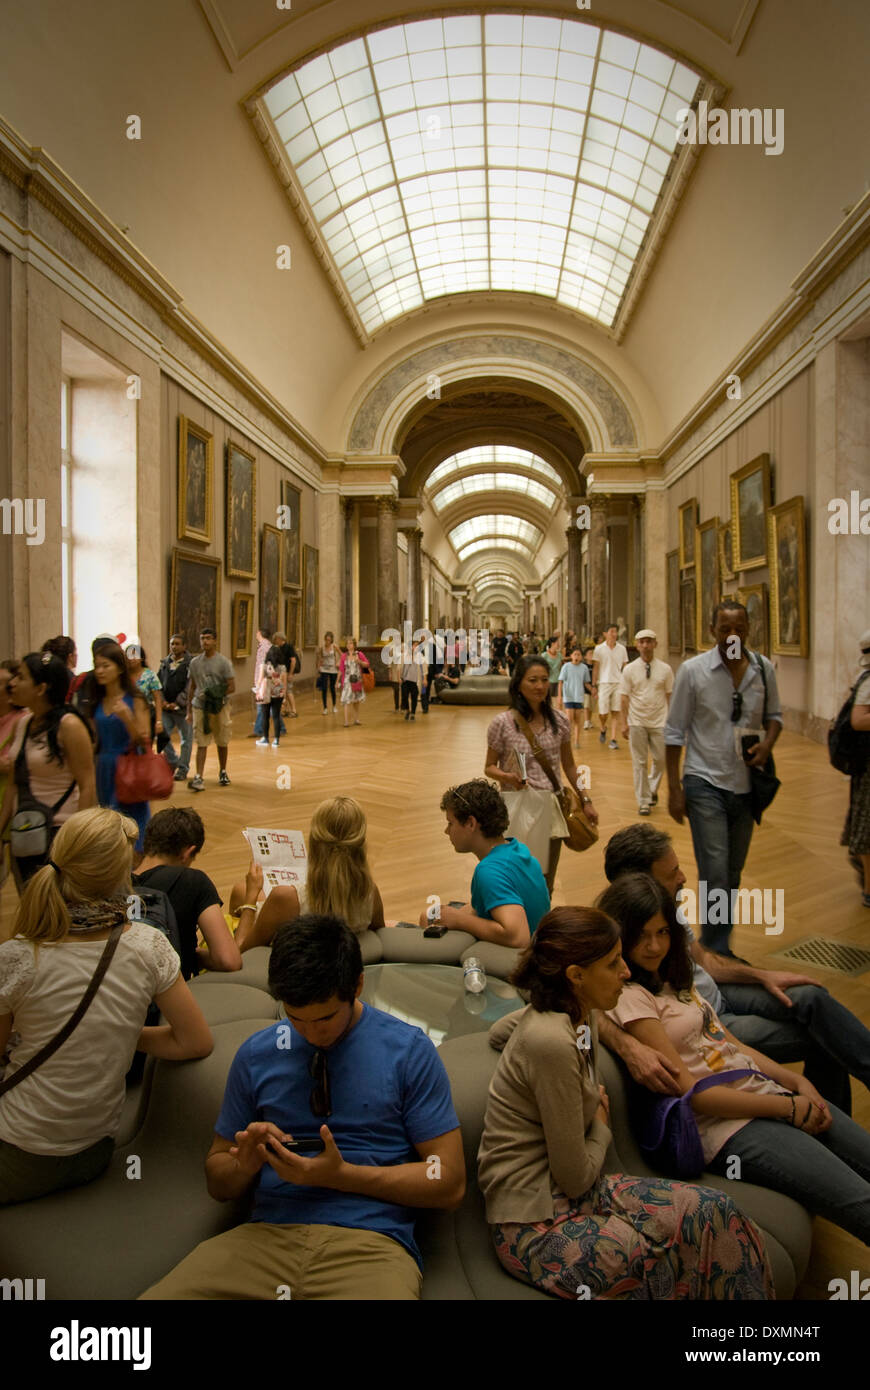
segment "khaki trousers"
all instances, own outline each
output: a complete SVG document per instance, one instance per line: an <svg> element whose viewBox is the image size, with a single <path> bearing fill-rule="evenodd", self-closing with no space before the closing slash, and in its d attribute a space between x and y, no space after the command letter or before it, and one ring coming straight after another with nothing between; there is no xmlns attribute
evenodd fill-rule
<svg viewBox="0 0 870 1390"><path fill-rule="evenodd" d="M634 789L638 807L650 807L652 796L656 794L661 783L665 762L664 730L633 725L629 726L629 745L632 759L634 779ZM651 757L652 765L648 775L648 756Z"/></svg>
<svg viewBox="0 0 870 1390"><path fill-rule="evenodd" d="M143 1300L368 1300L418 1300L422 1279L418 1265L405 1248L388 1236L365 1230L324 1225L289 1225L249 1222L200 1244L173 1270L139 1297Z"/></svg>

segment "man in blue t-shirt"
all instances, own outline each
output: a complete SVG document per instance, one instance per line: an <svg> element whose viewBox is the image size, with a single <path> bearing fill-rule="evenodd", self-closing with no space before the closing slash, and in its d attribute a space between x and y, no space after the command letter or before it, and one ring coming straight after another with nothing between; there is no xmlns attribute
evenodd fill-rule
<svg viewBox="0 0 870 1390"><path fill-rule="evenodd" d="M249 1221L205 1242L141 1297L148 1299L413 1299L419 1297L422 1265L414 1237L415 1208L456 1209L465 1193L465 1169L461 1139L446 1072L431 1041L417 1028L362 1003L363 968L358 938L336 917L307 914L277 931L270 960L269 987L282 1004L287 1017L246 1040L232 1063L206 1169L208 1192L219 1201L237 1200L252 1191L253 1207ZM288 1145L308 1142L307 1147L295 1152Z"/></svg>
<svg viewBox="0 0 870 1390"><path fill-rule="evenodd" d="M526 947L541 918L551 907L545 879L537 861L519 840L503 838L509 822L507 807L498 790L485 779L479 778L449 789L443 796L440 805L447 818L445 831L457 853L473 853L479 861L471 882L471 903L456 907L434 905L421 913L420 924L426 926L438 922L448 928L466 931L479 939L514 948Z"/></svg>

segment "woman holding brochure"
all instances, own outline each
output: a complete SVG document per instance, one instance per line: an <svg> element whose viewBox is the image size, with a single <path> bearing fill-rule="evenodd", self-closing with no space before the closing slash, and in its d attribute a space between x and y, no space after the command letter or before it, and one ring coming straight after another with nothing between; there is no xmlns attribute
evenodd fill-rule
<svg viewBox="0 0 870 1390"><path fill-rule="evenodd" d="M587 819L597 825L598 815L582 783L572 752L569 720L564 713L552 710L548 666L541 656L524 656L517 662L509 686L510 709L495 718L488 727L485 775L499 783L510 814L510 835L526 844L541 865L551 895L563 840L569 832L554 787L561 766L571 786L577 788Z"/></svg>
<svg viewBox="0 0 870 1390"><path fill-rule="evenodd" d="M321 803L314 812L309 830L307 878L294 887L274 886L266 899L263 893L263 869L253 858L245 880L234 885L230 901L230 913L241 918L234 940L242 952L257 946L270 945L278 927L306 913L329 913L342 919L356 933L385 926L381 896L372 879L366 852L366 820L363 810L352 797L336 797ZM258 898L263 904L257 909Z"/></svg>

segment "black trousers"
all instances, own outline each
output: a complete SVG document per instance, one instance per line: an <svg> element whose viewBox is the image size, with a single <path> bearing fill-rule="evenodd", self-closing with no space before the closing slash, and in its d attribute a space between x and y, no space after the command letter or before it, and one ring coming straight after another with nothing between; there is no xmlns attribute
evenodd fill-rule
<svg viewBox="0 0 870 1390"><path fill-rule="evenodd" d="M336 702L336 692L337 672L320 672L319 674L322 702L324 710L327 708L327 688L331 694L333 708L335 708Z"/></svg>
<svg viewBox="0 0 870 1390"><path fill-rule="evenodd" d="M416 711L419 691L417 681L403 680L402 687L401 708L407 712L409 708L409 699L410 701L410 713L415 715Z"/></svg>

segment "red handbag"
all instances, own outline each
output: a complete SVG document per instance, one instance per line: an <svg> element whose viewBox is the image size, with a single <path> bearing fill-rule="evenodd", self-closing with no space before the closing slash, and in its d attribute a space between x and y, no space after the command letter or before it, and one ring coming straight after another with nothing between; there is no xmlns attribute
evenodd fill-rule
<svg viewBox="0 0 870 1390"><path fill-rule="evenodd" d="M119 756L116 764L115 781L116 798L120 805L124 805L165 799L171 796L173 785L173 771L164 757L155 753L151 748L133 747Z"/></svg>

